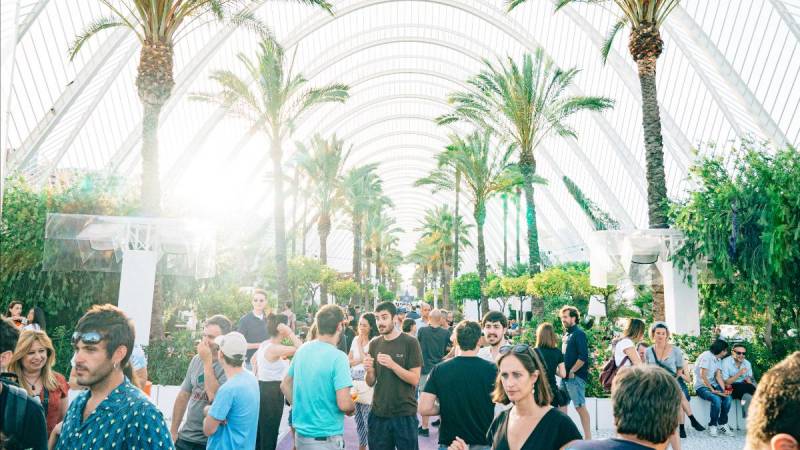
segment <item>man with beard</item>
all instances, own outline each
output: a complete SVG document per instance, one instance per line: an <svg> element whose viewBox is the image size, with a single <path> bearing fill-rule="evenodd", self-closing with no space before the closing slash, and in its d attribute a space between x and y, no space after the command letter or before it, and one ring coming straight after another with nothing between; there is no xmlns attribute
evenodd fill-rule
<svg viewBox="0 0 800 450"><path fill-rule="evenodd" d="M347 355L336 348L347 320L341 308L335 305L325 305L317 312L314 326L318 333L316 338L300 347L292 359L287 374L281 383L281 390L292 407L292 424L296 432L295 446L299 450L338 450L344 448L344 415L352 415L355 411L355 405L351 396L352 379Z"/></svg>
<svg viewBox="0 0 800 450"><path fill-rule="evenodd" d="M585 404L585 392L589 374L588 337L578 324L580 313L577 308L570 306L563 306L560 311L560 319L565 331L563 347L564 359L567 376L562 382L563 387L567 390L569 397L580 417L585 440L591 440L590 416ZM566 412L566 405L561 411Z"/></svg>
<svg viewBox="0 0 800 450"><path fill-rule="evenodd" d="M72 341L76 356L76 368L77 381L80 385L87 386L89 390L81 392L69 407L55 448L67 450L82 448L151 448L174 449L173 444L161 411L123 375L123 368L128 362L134 345L135 333L133 325L120 309L110 304L93 306L78 322Z"/></svg>
<svg viewBox="0 0 800 450"><path fill-rule="evenodd" d="M209 318L204 324L202 338L197 347L197 354L191 360L179 393L174 403L171 429L171 433L177 450L200 450L206 448L207 438L203 432L204 408L212 403L219 388L227 380L223 367L218 359L218 348L214 341L217 337L230 333L232 324L224 315L216 315ZM179 432L178 431L186 411L186 420Z"/></svg>
<svg viewBox="0 0 800 450"><path fill-rule="evenodd" d="M422 302L420 306L420 310L421 316L420 318L415 320L417 327L417 334L421 328L428 326L429 320L429 315L432 308L430 304L426 302Z"/></svg>
<svg viewBox="0 0 800 450"><path fill-rule="evenodd" d="M400 331L394 325L396 306L391 302L383 302L377 306L375 313L380 336L373 339L369 346L369 355L364 358L367 385L374 387L372 408L368 420L368 445L371 450L418 450L418 432L416 388L419 382L422 363L421 349L416 339Z"/></svg>
<svg viewBox="0 0 800 450"><path fill-rule="evenodd" d="M508 325L508 321L505 315L498 311L489 311L484 316L481 323L485 340L489 345L481 348L478 352L477 356L494 364L500 356L500 348L508 344L505 337Z"/></svg>

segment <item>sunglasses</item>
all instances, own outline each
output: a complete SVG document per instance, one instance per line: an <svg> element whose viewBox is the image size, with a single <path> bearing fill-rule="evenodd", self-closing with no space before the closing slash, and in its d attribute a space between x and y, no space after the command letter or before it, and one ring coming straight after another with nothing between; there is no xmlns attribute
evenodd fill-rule
<svg viewBox="0 0 800 450"><path fill-rule="evenodd" d="M520 354L530 353L530 349L531 347L527 344L517 344L515 345L505 345L500 347L499 352L501 354L506 354L512 351L515 353Z"/></svg>
<svg viewBox="0 0 800 450"><path fill-rule="evenodd" d="M93 345L97 344L101 341L106 338L106 336L96 331L90 331L86 332L74 332L71 341L74 346L81 341L85 344L89 345Z"/></svg>
<svg viewBox="0 0 800 450"><path fill-rule="evenodd" d="M737 355L744 355L747 353L743 351L735 351L733 352Z"/></svg>

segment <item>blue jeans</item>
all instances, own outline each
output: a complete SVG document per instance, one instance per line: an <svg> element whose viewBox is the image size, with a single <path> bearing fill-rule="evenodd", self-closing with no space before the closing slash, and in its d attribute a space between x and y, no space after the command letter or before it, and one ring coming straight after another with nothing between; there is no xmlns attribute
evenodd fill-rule
<svg viewBox="0 0 800 450"><path fill-rule="evenodd" d="M468 449L471 450L491 450L491 446L489 445L468 445ZM440 445L438 449L441 450L448 450L448 446L442 445Z"/></svg>
<svg viewBox="0 0 800 450"><path fill-rule="evenodd" d="M562 384L566 389L572 402L576 408L584 406L586 402L585 400L586 380L576 376L577 377L562 379Z"/></svg>
<svg viewBox="0 0 800 450"><path fill-rule="evenodd" d="M699 397L710 402L711 404L709 426L725 425L728 421L728 415L731 405L731 396L722 396L712 393L710 389L706 387L701 387L696 390Z"/></svg>

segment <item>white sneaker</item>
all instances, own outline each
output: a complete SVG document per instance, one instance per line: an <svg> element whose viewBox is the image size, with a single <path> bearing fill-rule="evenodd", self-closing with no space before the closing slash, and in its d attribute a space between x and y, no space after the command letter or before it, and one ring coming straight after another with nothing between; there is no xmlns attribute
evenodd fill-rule
<svg viewBox="0 0 800 450"><path fill-rule="evenodd" d="M717 437L718 435L718 433L717 426L709 426L709 432L712 437Z"/></svg>
<svg viewBox="0 0 800 450"><path fill-rule="evenodd" d="M736 436L735 435L733 431L726 425L723 425L719 427L722 432L725 436L732 437Z"/></svg>

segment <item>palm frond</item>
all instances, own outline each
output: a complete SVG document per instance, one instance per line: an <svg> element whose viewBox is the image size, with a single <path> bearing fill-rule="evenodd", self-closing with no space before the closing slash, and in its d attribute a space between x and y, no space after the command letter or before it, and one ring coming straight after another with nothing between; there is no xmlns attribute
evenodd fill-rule
<svg viewBox="0 0 800 450"><path fill-rule="evenodd" d="M613 47L613 42L615 38L621 29L625 27L629 22L628 17L624 17L616 22L612 27L605 39L601 47L601 59L604 66L607 62L608 57Z"/></svg>
<svg viewBox="0 0 800 450"><path fill-rule="evenodd" d="M251 11L247 9L243 9L230 17L228 22L237 27L242 28L251 32L258 34L262 40L274 43L278 42L271 28Z"/></svg>
<svg viewBox="0 0 800 450"><path fill-rule="evenodd" d="M305 3L311 6L316 6L320 7L326 11L333 16L333 7L328 1L324 0L297 0L301 3Z"/></svg>
<svg viewBox="0 0 800 450"><path fill-rule="evenodd" d="M109 16L96 19L92 22L75 38L68 51L69 60L73 61L76 55L87 41L89 39L97 34L101 31L111 28L126 26L130 28L129 24L115 17ZM132 27L131 30L137 32Z"/></svg>

